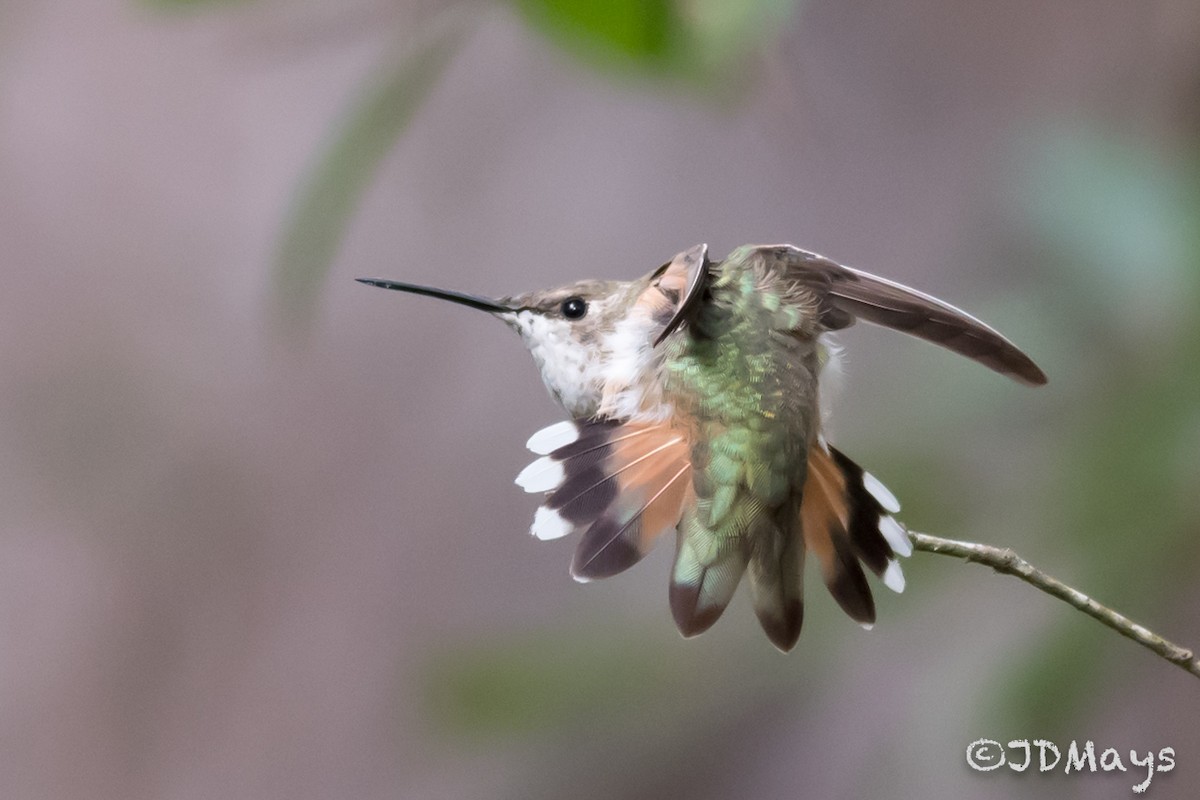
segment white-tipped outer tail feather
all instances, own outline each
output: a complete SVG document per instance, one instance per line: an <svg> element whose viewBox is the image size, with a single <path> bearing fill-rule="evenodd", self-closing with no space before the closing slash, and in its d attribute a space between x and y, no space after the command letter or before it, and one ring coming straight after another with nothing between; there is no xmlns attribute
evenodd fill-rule
<svg viewBox="0 0 1200 800"><path fill-rule="evenodd" d="M907 557L912 554L912 543L905 529L892 516L881 516L879 523L879 530L893 551L900 556Z"/></svg>
<svg viewBox="0 0 1200 800"><path fill-rule="evenodd" d="M898 511L899 505L894 496L882 483L821 438L809 449L808 476L801 505L801 520L805 544L818 560L826 585L837 602L854 620L865 626L875 622L875 604L863 570L868 568L892 591L903 592L905 581L898 557L910 555L912 549L907 534L889 512Z"/></svg>
<svg viewBox="0 0 1200 800"><path fill-rule="evenodd" d="M543 506L537 509L531 529L531 534L536 538L543 541L557 539L562 537L572 532L573 526L557 510Z"/></svg>
<svg viewBox="0 0 1200 800"><path fill-rule="evenodd" d="M905 579L899 561L893 560L889 562L883 576L883 581L887 587L897 593L903 593L905 586Z"/></svg>
<svg viewBox="0 0 1200 800"><path fill-rule="evenodd" d="M863 483L868 492L877 500L882 508L891 514L899 513L901 507L898 501L891 491L869 472L863 472Z"/></svg>
<svg viewBox="0 0 1200 800"><path fill-rule="evenodd" d="M529 450L539 455L547 455L559 448L576 441L580 430L574 421L562 421L539 430L530 437L526 445Z"/></svg>
<svg viewBox="0 0 1200 800"><path fill-rule="evenodd" d="M543 456L527 466L516 478L515 483L528 493L547 492L556 488L564 481L565 473L562 462L555 460L549 456Z"/></svg>

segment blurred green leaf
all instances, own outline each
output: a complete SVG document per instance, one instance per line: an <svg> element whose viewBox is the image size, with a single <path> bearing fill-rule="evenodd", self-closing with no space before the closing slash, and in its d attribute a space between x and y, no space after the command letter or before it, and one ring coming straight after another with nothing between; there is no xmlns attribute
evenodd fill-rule
<svg viewBox="0 0 1200 800"><path fill-rule="evenodd" d="M773 41L787 19L795 12L799 0L749 0L742 2L716 0L512 0L526 21L536 30L574 56L591 66L653 75L679 77L702 82L734 77L729 73L734 63L765 42Z"/></svg>
<svg viewBox="0 0 1200 800"><path fill-rule="evenodd" d="M1195 213L1200 203L1200 176L1190 154L1172 153L1123 139L1096 127L1053 126L1031 138L1028 149L1028 165L1022 184L1028 226L1036 237L1065 254L1064 265L1075 270L1083 288L1121 313L1169 310L1182 299L1180 290L1194 289L1200 268L1197 258L1198 230Z"/></svg>
<svg viewBox="0 0 1200 800"><path fill-rule="evenodd" d="M670 37L678 35L680 25L673 3L668 0L611 0L603 3L590 0L516 0L517 6L533 26L570 49L593 48L597 51L651 63L666 59L671 49Z"/></svg>
<svg viewBox="0 0 1200 800"><path fill-rule="evenodd" d="M396 64L390 64L376 76L345 117L344 124L316 160L289 211L275 263L274 288L284 320L290 327L303 326L310 318L320 290L346 232L350 220L379 165L411 121L413 115L458 48L465 30L458 15L452 21L436 20L436 26Z"/></svg>

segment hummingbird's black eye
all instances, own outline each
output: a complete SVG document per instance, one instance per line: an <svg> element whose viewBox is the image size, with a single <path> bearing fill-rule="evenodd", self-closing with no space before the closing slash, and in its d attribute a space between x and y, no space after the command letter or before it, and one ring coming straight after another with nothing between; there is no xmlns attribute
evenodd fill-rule
<svg viewBox="0 0 1200 800"><path fill-rule="evenodd" d="M582 318L586 315L588 308L587 302L579 296L573 296L563 301L560 307L561 312L566 319L573 320L577 320Z"/></svg>

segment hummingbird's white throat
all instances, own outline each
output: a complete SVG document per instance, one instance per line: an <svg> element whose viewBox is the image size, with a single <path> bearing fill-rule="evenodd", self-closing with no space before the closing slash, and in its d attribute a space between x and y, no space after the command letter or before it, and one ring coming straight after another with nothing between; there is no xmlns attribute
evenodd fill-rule
<svg viewBox="0 0 1200 800"><path fill-rule="evenodd" d="M527 347L549 392L574 418L585 418L595 415L604 382L604 355L599 348L584 342L579 329L571 321L528 310L522 310L506 316Z"/></svg>
<svg viewBox="0 0 1200 800"><path fill-rule="evenodd" d="M654 371L660 366L661 348L655 348L653 342L661 326L644 307L621 302L627 298L611 296L591 298L587 319L572 321L557 315L524 309L505 315L507 321L521 336L534 361L549 392L575 418L602 416L626 420L657 421L669 415L670 409L662 404L660 382L654 378Z"/></svg>

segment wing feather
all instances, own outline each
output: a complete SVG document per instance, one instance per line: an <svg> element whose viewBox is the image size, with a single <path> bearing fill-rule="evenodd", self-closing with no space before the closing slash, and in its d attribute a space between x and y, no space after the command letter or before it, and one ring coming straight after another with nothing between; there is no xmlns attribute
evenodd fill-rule
<svg viewBox="0 0 1200 800"><path fill-rule="evenodd" d="M956 352L1026 385L1037 386L1047 383L1046 375L1028 356L997 331L971 315L945 302L910 287L839 264L819 255L786 244L755 247L754 252L768 259L781 262L795 280L818 295L824 327L831 330L847 327L856 318L904 332Z"/></svg>

